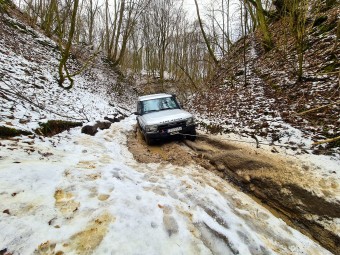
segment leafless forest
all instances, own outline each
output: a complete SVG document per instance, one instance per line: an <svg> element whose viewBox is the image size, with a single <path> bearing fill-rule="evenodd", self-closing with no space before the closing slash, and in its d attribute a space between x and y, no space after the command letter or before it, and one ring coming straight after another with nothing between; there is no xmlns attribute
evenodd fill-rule
<svg viewBox="0 0 340 255"><path fill-rule="evenodd" d="M162 80L167 79L179 80L193 89L198 89L204 85L204 81L212 75L220 60L227 57L235 42L257 29L261 34L263 47L267 51L277 46L273 43L272 36L268 27L273 20L283 18L285 23L285 33L294 35L298 60L296 71L296 78L300 80L303 76L304 49L306 42L306 27L307 17L309 12L317 13L336 4L336 0L278 0L274 1L246 0L185 1L173 0L168 1L162 0L74 0L17 0L16 5L27 14L32 26L38 26L49 36L58 40L62 55L59 68L59 83L62 87L66 78L72 81L72 77L80 72L90 63L93 56L87 56L88 60L80 70L73 73L68 71L67 61L74 45L82 45L91 49L94 55L100 51L104 52L107 59L112 66L124 72L131 72L135 74L146 73ZM190 17L188 6L195 10L195 18ZM72 83L64 88L72 88Z"/></svg>

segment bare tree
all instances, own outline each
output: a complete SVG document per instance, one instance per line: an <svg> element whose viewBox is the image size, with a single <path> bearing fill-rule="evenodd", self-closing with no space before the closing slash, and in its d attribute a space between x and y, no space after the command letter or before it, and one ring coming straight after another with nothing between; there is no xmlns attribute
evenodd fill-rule
<svg viewBox="0 0 340 255"><path fill-rule="evenodd" d="M91 45L94 43L94 33L96 16L98 15L100 6L98 0L87 0L86 11L86 21L87 27L88 33L87 31L88 37L87 43Z"/></svg>
<svg viewBox="0 0 340 255"><path fill-rule="evenodd" d="M305 47L306 25L307 16L308 10L308 0L286 0L284 2L286 10L288 10L289 19L290 27L293 33L295 40L296 47L298 59L298 63L297 76L298 81L301 81L303 76L304 49Z"/></svg>
<svg viewBox="0 0 340 255"><path fill-rule="evenodd" d="M61 54L61 59L60 59L58 71L59 75L58 83L62 88L67 89L71 89L73 86L74 81L73 80L71 75L70 74L66 65L67 61L69 57L76 25L76 21L78 8L79 0L74 0L70 28L70 30L68 34L67 41L65 47L63 45L63 34L60 28L62 24L58 13L57 11L57 16L59 31L59 47ZM63 85L66 78L70 81L70 85L66 86ZM56 2L55 3L55 9L58 10Z"/></svg>
<svg viewBox="0 0 340 255"><path fill-rule="evenodd" d="M109 2L106 0L105 3L105 34L107 57L112 62L112 66L116 67L122 62L124 57L128 41L133 31L138 19L148 5L151 0L138 0L140 1L128 0L114 1L113 12L113 18L110 13Z"/></svg>
<svg viewBox="0 0 340 255"><path fill-rule="evenodd" d="M212 49L209 41L205 32L202 21L200 15L199 8L197 2L197 0L194 0L195 2L197 16L199 23L202 34L203 37L209 53L213 61L216 65L218 64L218 60L216 58L214 53Z"/></svg>

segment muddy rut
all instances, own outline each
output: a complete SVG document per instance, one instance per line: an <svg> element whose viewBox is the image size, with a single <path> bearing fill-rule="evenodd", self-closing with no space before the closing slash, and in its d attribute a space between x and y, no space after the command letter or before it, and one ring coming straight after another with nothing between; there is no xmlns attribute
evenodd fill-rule
<svg viewBox="0 0 340 255"><path fill-rule="evenodd" d="M196 163L208 170L214 172L240 190L247 193L264 206L293 227L317 241L324 247L335 254L340 254L340 237L337 227L331 224L325 224L333 221L340 216L340 201L335 202L331 199L327 200L327 195L331 196L339 189L337 181L326 180L327 183L316 183L310 172L309 166L299 164L293 160L289 159L250 147L210 138L199 138L194 142L186 140L171 140L152 146L147 146L138 130L137 129L128 136L128 146L137 161L145 163L156 163L167 162L177 165L183 166ZM315 185L320 186L324 196L319 196L312 190Z"/></svg>

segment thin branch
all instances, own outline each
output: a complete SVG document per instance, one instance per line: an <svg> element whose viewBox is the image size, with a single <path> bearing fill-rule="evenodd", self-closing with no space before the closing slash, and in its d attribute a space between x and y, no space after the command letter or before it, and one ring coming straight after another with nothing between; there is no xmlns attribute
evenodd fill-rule
<svg viewBox="0 0 340 255"><path fill-rule="evenodd" d="M330 106L335 104L339 104L340 102L340 100L337 101L326 105L325 105L314 108L309 110L294 114L295 115L301 115L314 111Z"/></svg>
<svg viewBox="0 0 340 255"><path fill-rule="evenodd" d="M316 142L315 142L311 145L318 145L326 143L334 142L340 139L340 136L339 136L332 138Z"/></svg>
<svg viewBox="0 0 340 255"><path fill-rule="evenodd" d="M210 46L210 44L207 37L203 27L203 24L200 16L199 9L197 2L197 0L195 0L195 1L197 16L201 31L203 37L206 45L208 49L209 54L213 60L214 64L217 65L218 65L219 62L218 61L216 58L214 53Z"/></svg>
<svg viewBox="0 0 340 255"><path fill-rule="evenodd" d="M52 113L56 115L64 118L76 120L80 121L87 120L83 118L77 118L65 115L63 115L59 113L52 110L46 109L45 107L35 103L33 101L26 97L21 94L22 93L17 92L13 92L11 91L0 87L0 91L2 91L18 98L22 99L27 102L40 109ZM5 81L4 83L6 84Z"/></svg>
<svg viewBox="0 0 340 255"><path fill-rule="evenodd" d="M184 73L189 79L192 84L197 91L198 89L193 79L188 72L188 71L185 70L181 65L176 62L175 63Z"/></svg>

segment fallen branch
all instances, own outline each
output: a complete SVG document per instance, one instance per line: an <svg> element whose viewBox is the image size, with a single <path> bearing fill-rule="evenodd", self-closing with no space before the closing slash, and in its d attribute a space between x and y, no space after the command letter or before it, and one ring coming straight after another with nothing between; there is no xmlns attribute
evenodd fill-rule
<svg viewBox="0 0 340 255"><path fill-rule="evenodd" d="M197 92L198 90L198 88L196 84L193 79L188 72L189 71L186 71L184 67L183 67L179 64L176 62L175 63L183 72L189 79L192 85L195 89Z"/></svg>
<svg viewBox="0 0 340 255"><path fill-rule="evenodd" d="M325 105L314 108L309 110L294 114L295 115L301 115L314 111L330 106L335 104L339 104L340 102L340 100L337 101L326 105Z"/></svg>
<svg viewBox="0 0 340 255"><path fill-rule="evenodd" d="M6 93L12 95L10 96L16 97L23 100L40 109L54 114L61 117L68 119L78 120L79 121L83 121L87 119L81 118L77 118L65 115L63 115L59 113L48 109L44 107L46 106L40 105L34 102L28 98L22 95L21 93L17 92L13 92L11 91L0 87L0 91L1 91L6 94Z"/></svg>
<svg viewBox="0 0 340 255"><path fill-rule="evenodd" d="M132 111L120 105L117 105L117 106L113 103L109 103L109 105L115 108L118 113L125 117L129 117L128 116L133 114L133 112L130 112ZM128 112L129 114L129 115L125 113L122 112L119 108L120 108Z"/></svg>
<svg viewBox="0 0 340 255"><path fill-rule="evenodd" d="M252 134L251 136L254 140L255 138L256 144L256 148L260 148L258 139L257 138L255 135L256 134Z"/></svg>
<svg viewBox="0 0 340 255"><path fill-rule="evenodd" d="M336 141L340 139L340 136L336 137L320 141L316 142L315 142L311 145L318 145L326 143L328 143Z"/></svg>
<svg viewBox="0 0 340 255"><path fill-rule="evenodd" d="M340 69L339 71L328 72L322 73L316 73L319 75L325 75L332 74L336 74L340 73Z"/></svg>

